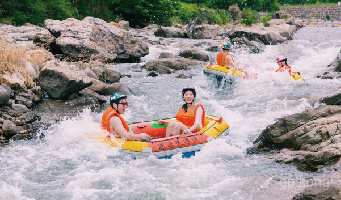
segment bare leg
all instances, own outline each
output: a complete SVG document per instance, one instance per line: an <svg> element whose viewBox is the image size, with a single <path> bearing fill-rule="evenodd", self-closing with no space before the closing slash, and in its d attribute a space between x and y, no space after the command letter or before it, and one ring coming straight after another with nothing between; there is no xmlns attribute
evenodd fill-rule
<svg viewBox="0 0 341 200"><path fill-rule="evenodd" d="M175 135L179 135L185 130L187 130L187 126L186 126L180 122L171 121L171 123L170 121L167 127L166 133L166 137L169 137Z"/></svg>

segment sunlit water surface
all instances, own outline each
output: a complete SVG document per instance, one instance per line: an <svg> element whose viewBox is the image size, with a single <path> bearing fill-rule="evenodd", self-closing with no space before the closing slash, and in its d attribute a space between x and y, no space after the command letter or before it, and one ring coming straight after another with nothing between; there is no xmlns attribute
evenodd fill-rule
<svg viewBox="0 0 341 200"><path fill-rule="evenodd" d="M251 54L242 49L233 49L231 53L237 61L251 63L252 70L259 73L258 79L238 79L231 84L217 86L216 81L208 78L202 72L203 66L192 67L190 71L194 76L190 79L178 79L171 75L164 75L156 77L147 77L148 72L131 72L128 64L118 65L123 75L131 75L131 78L122 78L121 81L129 86L136 95L128 97L129 105L127 111L123 116L129 123L173 117L182 103L181 89L186 86L194 86L197 91L196 101L204 106L206 113L222 117L230 124L230 134L208 143L194 156L187 158L177 155L170 159L158 159L152 156L141 159L134 159L115 148L94 141L90 136L103 134L98 123L105 108L93 113L90 109L72 111L80 113L75 117L64 118L47 130L43 130L44 137L26 141L13 141L7 146L0 149L0 199L152 199L290 199L304 188L315 184L326 185L330 183L318 174L300 172L293 166L276 163L265 155L246 155L246 149L252 146L252 142L264 129L278 118L318 106L315 100L340 88L340 80L323 80L315 78L323 73L329 63L333 61L339 53L341 44L341 28L304 28L296 32L292 40L280 45L268 46L260 54ZM161 45L150 46L150 54L143 58L143 62L157 58L161 52L170 52L176 54L186 46L204 49L212 45L220 45L220 41L208 40L164 39ZM261 72L268 67L277 67L275 60L280 53L286 55L293 70L301 72L304 76L303 80L289 81L288 77L270 72ZM213 62L217 53L207 52Z"/></svg>

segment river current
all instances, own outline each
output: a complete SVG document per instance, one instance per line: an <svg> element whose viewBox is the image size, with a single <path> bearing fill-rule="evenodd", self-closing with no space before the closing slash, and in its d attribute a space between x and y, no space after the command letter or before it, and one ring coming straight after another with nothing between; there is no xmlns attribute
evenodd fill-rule
<svg viewBox="0 0 341 200"><path fill-rule="evenodd" d="M94 141L91 136L102 133L99 123L105 107L94 110L89 108L74 110L47 129L40 132L45 136L25 141L11 141L9 145L0 149L0 199L116 199L234 199L238 200L259 199L290 199L305 187L317 185L328 187L330 180L319 174L301 172L293 166L274 162L266 155L247 155L246 151L261 132L278 118L319 106L316 100L321 96L327 95L340 88L340 80L323 80L315 77L322 74L339 53L341 44L341 27L305 27L295 33L293 39L282 44L265 46L263 51L257 54L250 53L245 49L233 49L232 54L236 61L249 63L259 75L257 79L237 79L231 84L220 85L203 74L203 65L190 68L193 77L189 79L180 79L170 75L163 75L155 77L147 77L148 71L132 72L127 63L117 65L123 75L129 75L120 80L130 87L135 95L128 98L129 106L124 116L128 123L174 117L182 102L181 91L184 86L194 86L197 91L196 102L203 105L207 114L221 116L230 126L230 133L204 145L202 149L190 158L184 158L179 154L169 159L158 159L152 156L141 159L135 159L123 153L118 149ZM163 39L160 45L150 46L150 54L143 58L142 63L157 58L161 52L170 52L176 54L186 46L203 50L209 46L220 45L221 40ZM276 57L282 54L288 56L288 63L294 71L299 71L304 75L304 79L292 82L285 76L263 71L267 67L277 68ZM212 63L217 53L207 52ZM56 115L47 109L41 116Z"/></svg>

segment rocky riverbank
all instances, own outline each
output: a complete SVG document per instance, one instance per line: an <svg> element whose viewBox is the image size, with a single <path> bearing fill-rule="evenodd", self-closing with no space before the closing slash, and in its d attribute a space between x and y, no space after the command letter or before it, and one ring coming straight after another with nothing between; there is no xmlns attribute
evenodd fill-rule
<svg viewBox="0 0 341 200"><path fill-rule="evenodd" d="M302 193L295 195L294 199L340 199L340 191L341 191L339 179L334 180L334 176L339 177L341 152L341 88L332 95L328 97L324 97L319 100L320 106L314 109L284 117L277 120L277 122L267 127L254 142L254 146L248 149L248 153L252 154L265 153L277 162L296 166L300 170L310 172L315 172L320 173L327 172L325 179L333 180L335 185L330 185L323 187L313 187L307 188ZM319 78L340 78L340 53L336 59L328 66L330 70Z"/></svg>

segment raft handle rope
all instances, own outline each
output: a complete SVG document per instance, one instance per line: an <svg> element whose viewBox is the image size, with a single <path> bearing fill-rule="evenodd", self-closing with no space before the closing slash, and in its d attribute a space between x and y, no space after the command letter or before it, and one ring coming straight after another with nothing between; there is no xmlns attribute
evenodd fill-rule
<svg viewBox="0 0 341 200"><path fill-rule="evenodd" d="M221 124L223 120L221 116L218 120L215 120L215 123L210 126L211 127L206 128L206 130L202 133L204 133L212 127L217 123Z"/></svg>

